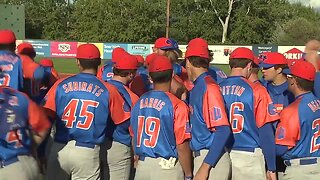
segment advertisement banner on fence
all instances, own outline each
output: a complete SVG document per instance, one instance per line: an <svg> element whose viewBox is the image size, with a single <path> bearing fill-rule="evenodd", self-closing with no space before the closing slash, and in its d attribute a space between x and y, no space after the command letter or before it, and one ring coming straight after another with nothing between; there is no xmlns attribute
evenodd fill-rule
<svg viewBox="0 0 320 180"><path fill-rule="evenodd" d="M279 46L278 48L278 52L283 54L288 60L298 60L302 59L303 54L305 46Z"/></svg>
<svg viewBox="0 0 320 180"><path fill-rule="evenodd" d="M68 58L75 58L77 50L78 42L60 42L52 41L51 44L51 57Z"/></svg>
<svg viewBox="0 0 320 180"><path fill-rule="evenodd" d="M228 64L229 62L229 57L232 51L237 48L240 47L246 47L250 49L252 49L252 46L248 46L234 45L209 45L209 49L213 52L213 61L212 59L211 64Z"/></svg>
<svg viewBox="0 0 320 180"><path fill-rule="evenodd" d="M131 54L137 55L141 55L145 57L150 54L151 54L152 50L152 46L149 44L128 44L127 47L127 51Z"/></svg>
<svg viewBox="0 0 320 180"><path fill-rule="evenodd" d="M253 53L254 51L255 56L259 56L259 54L261 54L265 52L278 52L278 46L276 45L261 45L257 44L259 45L253 45L252 47Z"/></svg>
<svg viewBox="0 0 320 180"><path fill-rule="evenodd" d="M27 42L31 44L32 44L32 45L35 50L37 55L40 56L49 57L51 56L50 51L50 41L36 40L26 40L22 42Z"/></svg>
<svg viewBox="0 0 320 180"><path fill-rule="evenodd" d="M110 60L112 56L112 52L114 48L119 47L120 47L126 50L127 52L127 44L113 43L104 43L103 46L103 59L108 59Z"/></svg>

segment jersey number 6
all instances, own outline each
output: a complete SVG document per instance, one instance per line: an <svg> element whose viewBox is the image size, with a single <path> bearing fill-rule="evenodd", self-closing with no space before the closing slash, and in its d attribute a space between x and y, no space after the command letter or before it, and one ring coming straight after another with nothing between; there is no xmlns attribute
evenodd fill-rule
<svg viewBox="0 0 320 180"><path fill-rule="evenodd" d="M244 117L240 114L235 112L236 108L238 112L243 112L244 110L244 104L240 102L235 102L231 104L229 115L230 118L230 122L233 133L238 133L242 132L244 124Z"/></svg>
<svg viewBox="0 0 320 180"><path fill-rule="evenodd" d="M90 107L96 108L99 106L99 102L94 101L90 100L76 99L72 99L67 105L64 110L61 120L64 121L66 121L66 125L64 125L68 128L72 128L75 121L77 120L77 115L79 116L78 117L85 117L85 119L83 122L79 121L77 122L76 127L77 128L86 130L90 128L91 125L94 118L94 114L87 109ZM80 106L81 104L79 114L75 115L79 106L79 101L81 101Z"/></svg>
<svg viewBox="0 0 320 180"><path fill-rule="evenodd" d="M135 146L140 147L141 145L142 137L144 133L148 136L150 137L148 138L144 138L143 141L143 145L146 147L150 147L152 148L156 146L158 139L160 128L160 119L155 117L147 117L145 120L145 116L139 116L138 119L138 124L137 141L137 145Z"/></svg>

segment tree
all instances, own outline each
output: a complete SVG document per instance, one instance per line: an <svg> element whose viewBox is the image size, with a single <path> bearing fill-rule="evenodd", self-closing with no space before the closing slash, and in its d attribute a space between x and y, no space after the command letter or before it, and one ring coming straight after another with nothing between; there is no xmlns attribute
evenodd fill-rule
<svg viewBox="0 0 320 180"><path fill-rule="evenodd" d="M279 26L277 30L275 32L273 38L274 39L274 43L281 45L303 45L307 42L312 39L320 39L320 29L312 23L306 19L304 18L296 18L298 19L293 19L284 24L283 26Z"/></svg>

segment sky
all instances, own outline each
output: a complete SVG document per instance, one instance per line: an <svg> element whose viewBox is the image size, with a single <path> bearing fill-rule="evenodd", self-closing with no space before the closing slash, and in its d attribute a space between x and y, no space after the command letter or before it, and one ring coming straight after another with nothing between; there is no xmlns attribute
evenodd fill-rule
<svg viewBox="0 0 320 180"><path fill-rule="evenodd" d="M305 5L309 5L315 8L320 8L320 0L290 0L288 1L295 2L300 2Z"/></svg>

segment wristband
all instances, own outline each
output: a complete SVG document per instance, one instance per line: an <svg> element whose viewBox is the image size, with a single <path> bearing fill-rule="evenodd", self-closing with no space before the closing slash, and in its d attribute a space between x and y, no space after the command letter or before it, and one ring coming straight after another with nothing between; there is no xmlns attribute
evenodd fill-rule
<svg viewBox="0 0 320 180"><path fill-rule="evenodd" d="M185 175L184 180L193 180L193 176L186 176Z"/></svg>

